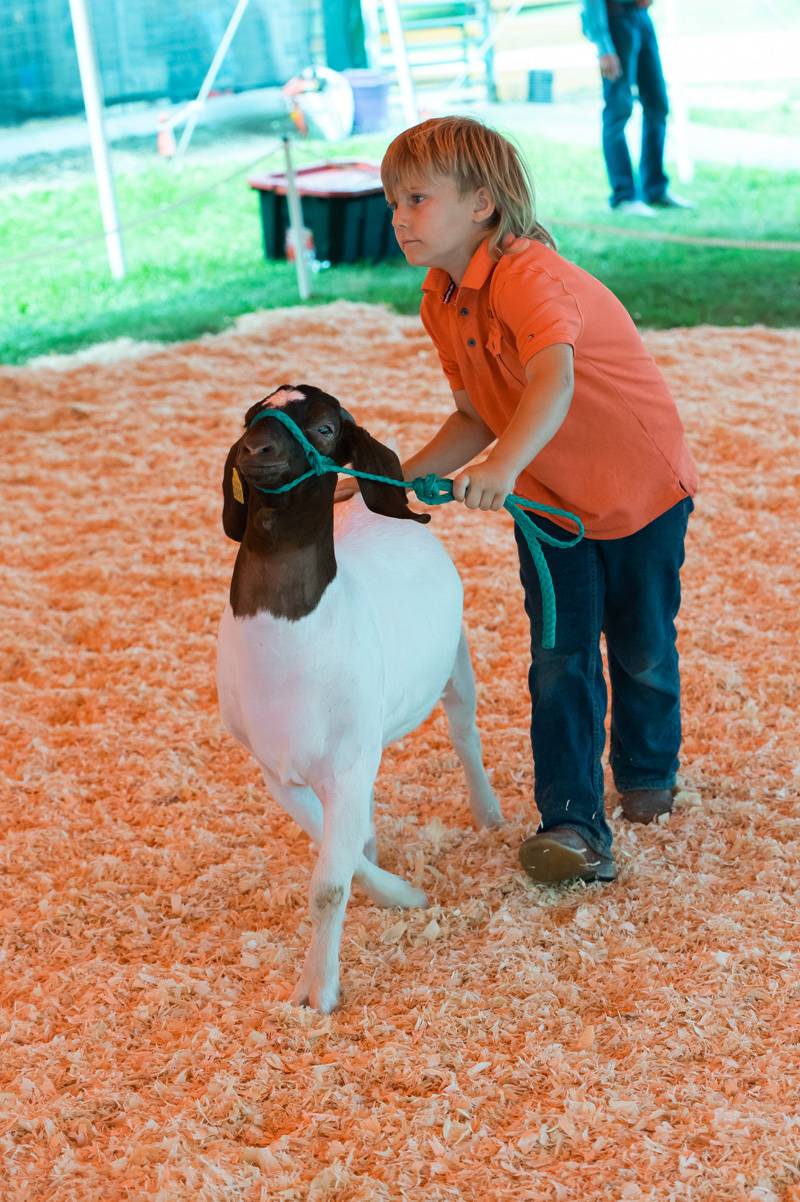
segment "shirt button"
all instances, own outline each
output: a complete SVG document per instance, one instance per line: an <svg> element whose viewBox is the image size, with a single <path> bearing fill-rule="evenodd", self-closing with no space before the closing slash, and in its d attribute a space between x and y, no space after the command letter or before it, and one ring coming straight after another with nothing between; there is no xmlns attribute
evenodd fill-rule
<svg viewBox="0 0 800 1202"><path fill-rule="evenodd" d="M469 347L473 347L476 345L476 341L474 338L471 338L467 339L467 344Z"/></svg>
<svg viewBox="0 0 800 1202"><path fill-rule="evenodd" d="M469 312L468 308L464 307L463 306L460 310L460 315L463 316L467 316Z"/></svg>

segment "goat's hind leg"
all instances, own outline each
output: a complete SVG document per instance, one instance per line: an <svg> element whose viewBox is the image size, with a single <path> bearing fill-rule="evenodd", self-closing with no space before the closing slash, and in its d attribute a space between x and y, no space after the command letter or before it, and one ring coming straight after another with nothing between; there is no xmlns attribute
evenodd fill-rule
<svg viewBox="0 0 800 1202"><path fill-rule="evenodd" d="M502 826L503 818L499 804L486 774L482 757L480 737L476 722L477 697L471 660L465 632L462 628L457 654L452 673L442 696L452 742L463 767L467 784L471 812L477 828Z"/></svg>
<svg viewBox="0 0 800 1202"><path fill-rule="evenodd" d="M374 819L374 792L370 796L369 825L363 851L354 870L354 878L375 904L384 907L417 908L427 906L427 895L401 877L378 867ZM315 792L309 787L277 785L265 771L265 781L272 796L308 835L313 844L319 849L323 839L323 806Z"/></svg>
<svg viewBox="0 0 800 1202"><path fill-rule="evenodd" d="M369 835L365 843L362 856L354 874L356 880L375 904L386 907L413 908L427 906L427 897L425 893L395 874L378 867L375 825L375 801L373 788L370 795L369 824Z"/></svg>
<svg viewBox="0 0 800 1202"><path fill-rule="evenodd" d="M370 821L369 834L364 846L364 855L368 861L377 866L378 862L376 833L375 824L375 805L374 788L370 796Z"/></svg>
<svg viewBox="0 0 800 1202"><path fill-rule="evenodd" d="M274 799L306 833L311 841L318 847L321 845L323 836L323 811L322 804L314 791L307 786L286 785L275 782L266 769L262 769L267 788Z"/></svg>

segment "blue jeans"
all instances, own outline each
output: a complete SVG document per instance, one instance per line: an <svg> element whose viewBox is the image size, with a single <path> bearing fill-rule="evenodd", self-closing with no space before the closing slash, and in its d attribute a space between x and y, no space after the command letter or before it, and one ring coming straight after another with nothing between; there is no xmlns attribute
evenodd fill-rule
<svg viewBox="0 0 800 1202"><path fill-rule="evenodd" d="M622 75L615 81L603 79L604 108L603 115L603 150L611 189L610 204L612 208L636 197L633 168L624 130L633 110L632 88L636 87L643 112L642 143L639 169L642 198L647 202L655 202L663 198L668 189L669 180L664 170L663 159L668 109L668 100L655 31L647 10L637 8L632 4L616 4L610 0L608 7L609 31L622 67Z"/></svg>
<svg viewBox="0 0 800 1202"><path fill-rule="evenodd" d="M687 497L639 531L624 538L606 540L586 539L569 550L542 545L553 579L557 608L556 646L548 651L541 647L542 613L538 578L527 546L515 526L526 611L531 625L531 665L528 678L532 701L531 737L535 772L535 801L541 816L540 831L567 824L578 830L597 853L608 853L613 839L604 814L603 755L607 696L600 647L601 632L605 634L612 698L610 764L618 790L671 788L674 783L681 739L680 685L674 621L680 605L679 571L684 559L684 538L693 502ZM537 515L536 524L554 537L567 538L564 530Z"/></svg>

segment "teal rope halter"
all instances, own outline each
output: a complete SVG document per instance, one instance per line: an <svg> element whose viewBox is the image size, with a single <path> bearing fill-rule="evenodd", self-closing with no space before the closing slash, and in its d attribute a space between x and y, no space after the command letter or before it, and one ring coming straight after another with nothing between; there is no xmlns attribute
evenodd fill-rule
<svg viewBox="0 0 800 1202"><path fill-rule="evenodd" d="M503 507L509 512L523 535L537 571L542 597L543 647L547 649L554 647L556 626L556 604L552 578L540 543L566 549L574 546L584 538L584 527L580 518L568 511L511 494L506 499ZM405 488L413 492L420 502L432 506L448 503L453 500L453 481L433 474L405 481L343 467L319 451L308 439L297 423L282 410L268 408L259 412L250 423L250 428L264 418L269 417L281 422L299 442L310 464L310 470L274 490L255 485L261 493L273 495L286 493L307 479L333 473L340 473L361 479ZM539 528L527 513L529 509L566 518L576 525L578 532L573 538L566 540L555 538Z"/></svg>

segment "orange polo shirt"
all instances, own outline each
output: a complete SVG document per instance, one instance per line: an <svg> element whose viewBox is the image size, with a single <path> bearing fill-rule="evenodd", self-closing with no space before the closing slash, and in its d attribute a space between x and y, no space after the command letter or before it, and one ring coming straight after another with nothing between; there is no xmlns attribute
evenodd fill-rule
<svg viewBox="0 0 800 1202"><path fill-rule="evenodd" d="M568 415L553 438L518 477L515 492L529 499L566 509L581 517L589 538L608 539L631 535L696 490L696 473L673 397L651 355L646 351L634 323L620 301L596 279L540 242L532 241L524 252L492 260L485 241L476 251L458 289L444 270L432 268L424 279L421 318L438 351L443 369L453 389L466 391L473 406L496 436L502 435L518 405L525 383L525 365L539 351L556 344L568 344L574 352L574 395ZM572 530L569 521L553 518L558 524Z"/></svg>

